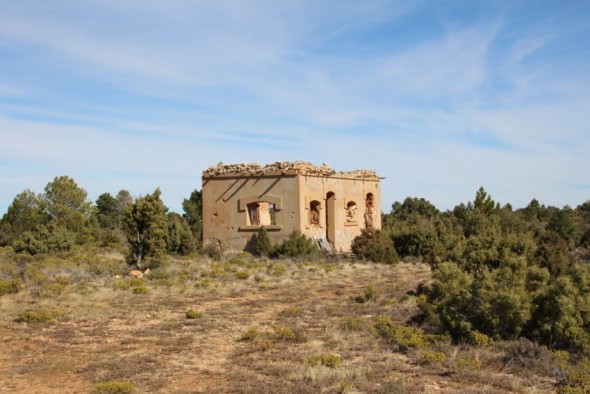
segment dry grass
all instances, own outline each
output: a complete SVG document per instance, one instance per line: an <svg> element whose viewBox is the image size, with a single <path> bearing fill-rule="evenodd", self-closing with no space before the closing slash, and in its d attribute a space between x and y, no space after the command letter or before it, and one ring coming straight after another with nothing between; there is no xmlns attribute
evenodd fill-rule
<svg viewBox="0 0 590 394"><path fill-rule="evenodd" d="M204 258L178 259L139 282L121 276L127 269L116 251L71 254L60 258L37 258L18 263L17 258L4 249L0 255L5 281L22 272L23 282L19 292L0 295L0 337L3 347L0 357L0 392L44 393L87 392L120 384L140 392L191 393L259 392L338 393L368 392L373 393L468 392L474 393L552 392L555 380L549 367L550 354L529 344L500 343L484 348L440 344L399 353L376 332L375 323L378 316L387 316L393 324L405 325L417 312L416 298L407 294L421 282L430 280L429 267L419 264L380 265L339 260L302 262L258 260L244 253L220 262ZM15 322L24 311L52 311L52 320L45 323ZM530 357L543 358L530 368L526 366ZM47 283L58 289L47 292Z"/></svg>

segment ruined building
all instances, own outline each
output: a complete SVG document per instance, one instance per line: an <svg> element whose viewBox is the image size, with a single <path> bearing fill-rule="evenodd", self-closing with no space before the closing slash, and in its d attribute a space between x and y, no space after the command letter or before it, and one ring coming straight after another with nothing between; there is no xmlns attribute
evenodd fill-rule
<svg viewBox="0 0 590 394"><path fill-rule="evenodd" d="M374 171L364 170L345 172L336 172L326 165L316 166L306 162L279 162L265 166L249 163L226 165L221 163L204 171L202 177L203 219L203 238L206 243L216 243L225 250L245 250L261 226L265 227L273 243L279 243L296 229L316 240L321 247L337 252L349 252L352 239L360 234L362 229L370 227L379 229L381 225L380 204L380 179Z"/></svg>

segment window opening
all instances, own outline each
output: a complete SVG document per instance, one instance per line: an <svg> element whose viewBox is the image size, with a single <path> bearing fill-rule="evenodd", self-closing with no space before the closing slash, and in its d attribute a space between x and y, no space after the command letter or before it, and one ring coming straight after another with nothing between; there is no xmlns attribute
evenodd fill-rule
<svg viewBox="0 0 590 394"><path fill-rule="evenodd" d="M350 201L347 203L346 210L346 221L349 223L357 222L356 221L357 204L353 201Z"/></svg>
<svg viewBox="0 0 590 394"><path fill-rule="evenodd" d="M365 214L364 212L365 226L367 228L373 228L375 225L376 214L377 212L374 203L374 197L372 193L367 193L365 203Z"/></svg>
<svg viewBox="0 0 590 394"><path fill-rule="evenodd" d="M262 201L247 204L248 224L254 226L261 226L276 225L276 217L275 208L273 203Z"/></svg>
<svg viewBox="0 0 590 394"><path fill-rule="evenodd" d="M309 211L309 224L312 226L320 226L320 207L321 205L319 201L315 200L314 200L310 202Z"/></svg>

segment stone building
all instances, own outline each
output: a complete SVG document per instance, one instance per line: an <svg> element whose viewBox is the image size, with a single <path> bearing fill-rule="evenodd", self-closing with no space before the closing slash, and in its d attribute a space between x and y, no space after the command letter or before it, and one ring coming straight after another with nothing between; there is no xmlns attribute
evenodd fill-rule
<svg viewBox="0 0 590 394"><path fill-rule="evenodd" d="M319 245L336 252L348 252L353 238L360 234L362 229L369 227L381 229L380 196L380 179L374 171L360 170L345 172L336 172L326 165L318 166L299 161L295 162L278 162L264 166L248 163L225 165L221 163L204 171L202 175L203 223L203 238L206 243L216 243L225 250L246 250L262 225L266 228L273 243L279 243L296 229L316 240Z"/></svg>

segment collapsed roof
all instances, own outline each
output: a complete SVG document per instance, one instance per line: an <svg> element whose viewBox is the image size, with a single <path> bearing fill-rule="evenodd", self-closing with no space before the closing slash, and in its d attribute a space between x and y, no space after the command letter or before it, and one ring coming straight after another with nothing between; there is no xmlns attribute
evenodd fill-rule
<svg viewBox="0 0 590 394"><path fill-rule="evenodd" d="M275 175L279 173L285 174L290 173L296 173L302 175L329 176L351 176L355 178L379 178L376 172L372 170L358 170L337 172L325 163L318 167L310 162L302 161L289 162L285 161L277 161L277 162L263 166L257 163L248 163L224 164L221 162L208 168L202 173L203 177L211 177L227 175L240 175L247 176L256 175L260 176L265 175Z"/></svg>

